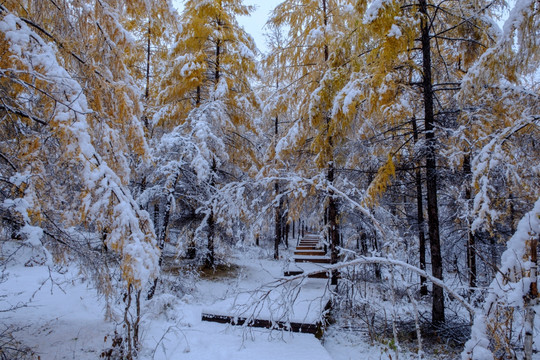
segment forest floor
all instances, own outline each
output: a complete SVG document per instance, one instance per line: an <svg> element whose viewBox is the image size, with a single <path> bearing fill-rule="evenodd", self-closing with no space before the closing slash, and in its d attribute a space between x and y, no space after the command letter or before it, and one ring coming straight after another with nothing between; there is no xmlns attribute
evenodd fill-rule
<svg viewBox="0 0 540 360"><path fill-rule="evenodd" d="M167 282L151 301L143 301L143 311L140 359L275 359L343 360L354 359L395 359L397 355L389 343L371 341L364 335L330 327L321 341L312 335L232 326L201 321L201 311L214 307L260 286L279 278L288 265L286 260L274 261L262 250L249 249L232 256L232 266L218 268L217 272L198 273L198 277L183 273L169 273ZM32 262L33 255L31 249L25 248L8 262L0 288L0 317L2 340L10 338L18 340L20 350L29 349L42 360L55 359L97 359L103 350L111 346L111 338L121 319L123 304L119 301L112 305L115 321L105 320L105 299L98 296L88 280L83 279L78 269L73 266L65 266L54 271L45 266ZM401 359L417 358L417 355L404 350L398 352ZM288 253L284 251L283 258L287 259ZM4 311L13 307L19 307L11 311Z"/></svg>

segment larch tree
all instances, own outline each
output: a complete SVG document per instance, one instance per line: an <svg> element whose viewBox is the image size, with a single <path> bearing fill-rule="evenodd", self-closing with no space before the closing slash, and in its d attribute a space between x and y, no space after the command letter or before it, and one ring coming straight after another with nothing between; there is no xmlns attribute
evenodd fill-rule
<svg viewBox="0 0 540 360"><path fill-rule="evenodd" d="M372 201L374 196L384 190L393 172L392 163L401 156L420 150L426 173L426 194L428 235L430 247L432 273L435 278L442 279L443 267L440 231L438 194L440 186L438 182L440 163L444 160L441 147L444 143L444 132L440 131L456 117L456 104L454 97L465 72L461 66L464 61L470 63L481 55L492 34L492 25L490 4L482 2L467 2L455 7L443 1L439 2L421 0L417 3L405 1L377 1L372 3L358 2L355 8L359 19L350 41L355 47L351 61L351 70L348 82L344 85L336 98L334 109L342 118L361 118L367 134L372 133L375 139L390 133L388 142L377 141L375 149L382 147L388 153L388 159L380 169L367 190L367 200ZM436 325L444 322L444 296L442 287L433 286L432 322ZM421 175L418 170L415 175L418 210L418 221L419 239L422 239L422 192ZM421 268L424 261L422 251L420 256ZM418 143L413 147L406 147L407 143ZM419 140L420 132L425 136Z"/></svg>
<svg viewBox="0 0 540 360"><path fill-rule="evenodd" d="M145 139L142 118L141 89L131 67L138 50L135 36L125 27L146 5L145 1L49 1L4 1L0 7L0 73L0 100L1 134L0 147L2 174L2 216L14 228L14 236L23 238L27 244L43 250L47 258L47 264L76 255L83 264L81 268L96 279L97 288L109 298L115 291L114 280L104 261L113 254L118 258L126 299L125 318L126 344L131 357L138 347L140 299L141 289L158 274L158 251L152 220L134 199L130 187L135 164L149 160L149 150ZM86 243L81 231L94 234L98 240ZM137 310L132 312L132 294Z"/></svg>
<svg viewBox="0 0 540 360"><path fill-rule="evenodd" d="M157 109L157 96L162 75L166 72L164 68L168 58L168 48L174 40L178 33L180 24L178 20L177 13L170 0L152 0L141 2L134 2L129 5L133 8L127 13L126 29L133 33L137 44L135 48L136 52L131 57L128 66L135 79L144 92L143 111L143 122L147 130L151 133L152 127L151 121Z"/></svg>
<svg viewBox="0 0 540 360"><path fill-rule="evenodd" d="M273 216L274 226L274 259L279 259L279 246L283 239L284 226L283 209L285 195L280 186L280 179L286 167L286 162L281 159L279 154L276 154L276 149L284 130L288 130L287 122L289 123L293 112L289 110L285 110L279 107L275 94L279 91L280 87L284 81L282 68L285 67L286 59L282 58L278 60L274 59L270 64L263 59L263 70L262 83L260 92L263 103L262 110L262 118L267 120L262 123L262 131L271 141L266 144L265 165L261 170L262 179L275 178L273 182L273 192L274 212ZM275 27L270 27L269 31L265 34L270 54L283 48L285 44L285 36L282 29Z"/></svg>
<svg viewBox="0 0 540 360"><path fill-rule="evenodd" d="M189 134L197 149L197 155L191 163L200 181L204 183L207 195L204 206L206 232L208 241L206 259L207 265L213 266L215 261L216 221L223 221L216 217L218 203L220 174L229 174L239 179L243 172L256 172L259 166L255 156L249 134L254 132L253 119L259 108L259 101L250 84L250 79L257 76L256 48L253 40L237 22L236 17L250 14L252 7L243 5L241 0L204 1L194 0L186 2L180 18L182 29L171 53L173 66L162 82L162 89L159 96L163 108L155 117L155 122L184 135Z"/></svg>
<svg viewBox="0 0 540 360"><path fill-rule="evenodd" d="M339 214L337 200L332 189L336 179L336 166L335 151L348 128L347 123L331 116L333 98L342 76L341 66L345 57L337 39L341 38L346 30L345 24L351 13L353 2L336 0L287 0L276 6L267 25L277 29L286 29L287 34L285 44L279 44L267 58L268 66L279 66L284 70L280 72L280 77L284 80L275 94L276 98L273 102L276 114L287 111L294 113L295 122L291 125L278 145L278 151L285 144L298 148L308 143L318 169L326 171L323 180L326 184L325 214L332 263L338 262L339 244ZM332 283L337 283L337 274L333 274Z"/></svg>
<svg viewBox="0 0 540 360"><path fill-rule="evenodd" d="M473 64L464 81L458 98L463 109L461 120L465 139L469 139L468 148L471 160L471 178L470 215L472 220L471 231L486 231L500 233L500 224L506 224L510 227L512 235L506 243L506 247L482 308L476 314L470 340L466 344L462 355L463 359L495 359L504 354L509 357L517 357L522 348L524 359L534 359L533 344L536 329L534 308L538 303L537 272L538 257L537 250L540 234L540 190L538 161L540 154L538 147L540 115L540 87L538 83L538 67L540 63L540 8L537 1L518 0L514 5L495 43Z"/></svg>

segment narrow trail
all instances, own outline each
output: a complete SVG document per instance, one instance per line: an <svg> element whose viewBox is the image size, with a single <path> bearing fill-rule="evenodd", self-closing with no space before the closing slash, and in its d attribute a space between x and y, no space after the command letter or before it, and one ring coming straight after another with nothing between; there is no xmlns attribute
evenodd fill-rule
<svg viewBox="0 0 540 360"><path fill-rule="evenodd" d="M271 329L283 329L294 332L311 333L318 337L322 335L324 324L324 314L329 307L331 293L328 278L328 274L323 272L311 277L288 282L278 280L284 278L279 275L275 276L277 280L266 285L260 283L258 288L238 294L234 297L217 303L210 308L203 311L201 315L202 321ZM290 262L283 273L284 277L299 275L305 272L318 270L331 262L319 235L308 233L298 242Z"/></svg>

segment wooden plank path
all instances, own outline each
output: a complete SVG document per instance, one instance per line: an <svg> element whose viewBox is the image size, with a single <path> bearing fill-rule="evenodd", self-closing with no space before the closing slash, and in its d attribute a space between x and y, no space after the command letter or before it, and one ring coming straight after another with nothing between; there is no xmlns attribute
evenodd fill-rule
<svg viewBox="0 0 540 360"><path fill-rule="evenodd" d="M320 236L316 234L307 233L298 243L294 252L293 261L294 259L294 266L292 263L284 274L286 276L290 276L299 275L306 272L310 272L320 270L325 268L325 264L331 264L331 259L326 253L325 247L322 243ZM308 276L311 278L328 278L329 274L325 272L322 272L317 274Z"/></svg>
<svg viewBox="0 0 540 360"><path fill-rule="evenodd" d="M260 287L251 291L238 294L233 298L225 299L202 311L202 320L220 323L274 329L283 329L294 332L311 333L320 338L324 329L325 321L324 317L330 307L331 288L329 284L327 273L323 272L316 275L284 283L275 289L275 284ZM283 273L284 277L296 275L311 271L319 270L331 262L318 234L307 234L299 241L289 266ZM279 278L274 280L279 282Z"/></svg>

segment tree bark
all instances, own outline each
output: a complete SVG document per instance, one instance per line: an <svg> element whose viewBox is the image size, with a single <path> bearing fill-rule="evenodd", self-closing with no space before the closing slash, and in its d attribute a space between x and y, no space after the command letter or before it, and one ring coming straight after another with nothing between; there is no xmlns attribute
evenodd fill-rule
<svg viewBox="0 0 540 360"><path fill-rule="evenodd" d="M206 265L208 267L214 267L215 261L215 245L214 241L215 235L215 221L214 216L213 201L210 205L211 209L210 210L210 214L207 220L208 232L208 241L207 248ZM212 175L210 187L214 192L215 182L215 178L217 167L215 157L212 160L212 165L211 169L212 171Z"/></svg>
<svg viewBox="0 0 540 360"><path fill-rule="evenodd" d="M284 240L286 249L290 248L289 247L289 237L290 227L289 223L286 223L285 225L285 229Z"/></svg>
<svg viewBox="0 0 540 360"><path fill-rule="evenodd" d="M438 207L437 190L436 143L434 131L434 106L433 101L434 95L432 85L431 60L431 54L429 28L430 26L426 0L420 0L421 31L422 55L424 111L425 122L426 152L426 181L427 197L428 227L431 255L432 275L441 280L443 279L443 272L439 228ZM435 326L445 322L444 296L443 289L433 284L432 322Z"/></svg>
<svg viewBox="0 0 540 360"><path fill-rule="evenodd" d="M415 172L416 191L417 213L417 229L419 241L419 261L420 269L426 271L426 242L424 228L423 200L422 183L422 178L420 166L417 165ZM427 284L427 278L420 276L420 295L425 297L428 293ZM416 120L413 116L412 121L414 143L418 142L418 130Z"/></svg>
<svg viewBox="0 0 540 360"><path fill-rule="evenodd" d="M279 199L275 209L275 227L274 250L274 259L279 259L279 244L282 238L282 211L283 201L280 196L279 187L279 182L277 179L274 185L275 196L280 198ZM279 119L277 115L275 118L275 128L274 126L275 134L275 140L277 143L277 137L279 133ZM276 88L278 88L280 84L276 84Z"/></svg>
<svg viewBox="0 0 540 360"><path fill-rule="evenodd" d="M146 78L145 95L146 107L148 104L149 97L150 75L150 71L151 49L151 21L150 16L148 20L147 39L147 59L146 68ZM146 116L146 112L143 117L144 124L147 129L149 128L149 123L147 115Z"/></svg>
<svg viewBox="0 0 540 360"><path fill-rule="evenodd" d="M530 274L530 288L525 300L525 319L524 329L525 333L524 340L524 360L532 360L533 358L534 323L535 313L534 307L537 303L538 297L537 272L537 262L538 260L537 255L538 239L534 238L529 241L530 251L530 259L532 264Z"/></svg>
<svg viewBox="0 0 540 360"><path fill-rule="evenodd" d="M477 277L476 254L475 248L476 244L475 240L476 240L474 233L470 227L471 225L469 224L467 244L467 262L469 278L469 286L471 290L476 287ZM463 167L465 178L466 185L465 194L466 199L469 203L472 201L471 184L470 185L472 171L471 170L470 156L468 153L464 158Z"/></svg>
<svg viewBox="0 0 540 360"><path fill-rule="evenodd" d="M338 261L339 249L338 251L339 243L339 236L337 226L337 206L336 201L334 197L334 192L330 190L329 192L328 213L328 232L330 239L330 247L331 263L335 265ZM334 181L334 167L332 162L330 162L327 175L327 180L330 185L332 185ZM338 278L338 274L337 270L332 271L331 282L332 285L337 285Z"/></svg>
<svg viewBox="0 0 540 360"><path fill-rule="evenodd" d="M149 96L150 75L150 71L151 49L151 22L150 17L148 21L147 42L147 53L146 74L146 80L145 95L145 99L148 100ZM148 123L144 125L148 126Z"/></svg>
<svg viewBox="0 0 540 360"><path fill-rule="evenodd" d="M328 190L328 232L330 245L331 263L334 264L338 262L339 235L337 225L337 220L338 212L336 199L334 197L334 190ZM335 174L335 165L334 165L333 156L328 163L327 174L327 180L329 185L332 186L334 182ZM325 27L328 25L328 15L327 0L322 0L323 16L323 23ZM331 277L331 285L337 285L338 277L338 270L333 270ZM324 46L324 61L327 62L329 58L329 49L327 43ZM328 133L328 145L332 152L333 146L332 137ZM327 131L329 131L329 125L330 119L328 114L326 114Z"/></svg>
<svg viewBox="0 0 540 360"><path fill-rule="evenodd" d="M170 217L173 206L172 202L174 201L174 193L179 177L179 171L175 175L173 183L171 188L169 189L167 199L163 221L161 231L155 231L159 234L158 237L158 246L160 250L160 254L159 258L158 263L160 270L163 260L163 250L166 240L168 233L168 228L170 220ZM147 299L150 300L154 295L157 284L159 280L159 277L155 277L154 281L147 294ZM155 204L154 214L156 219L156 214L159 214L159 208L158 204ZM157 221L155 220L156 228L157 226Z"/></svg>
<svg viewBox="0 0 540 360"><path fill-rule="evenodd" d="M209 268L214 266L215 262L215 246L214 242L215 232L215 228L214 213L213 209L211 209L210 214L207 221L208 231L208 238L207 251L206 266Z"/></svg>
<svg viewBox="0 0 540 360"><path fill-rule="evenodd" d="M220 57L221 53L220 42L219 39L216 44L216 55L215 74L215 81L216 85L218 84L220 77Z"/></svg>
<svg viewBox="0 0 540 360"><path fill-rule="evenodd" d="M279 259L279 245L282 235L281 213L282 211L282 201L281 197L280 197L276 206L275 211L275 227L274 250L274 259ZM279 185L277 181L274 186L276 196L279 196Z"/></svg>

